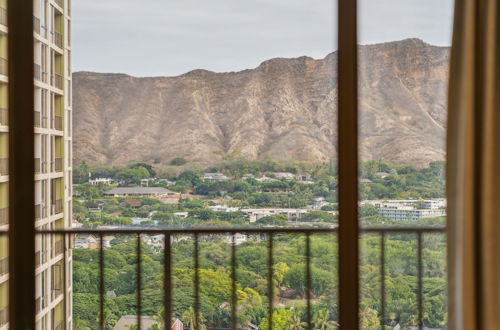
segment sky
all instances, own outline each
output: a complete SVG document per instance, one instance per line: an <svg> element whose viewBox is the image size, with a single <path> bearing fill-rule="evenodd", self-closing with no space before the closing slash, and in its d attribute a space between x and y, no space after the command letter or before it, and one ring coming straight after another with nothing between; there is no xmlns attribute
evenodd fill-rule
<svg viewBox="0 0 500 330"><path fill-rule="evenodd" d="M196 69L204 69L219 72L237 71L256 67L263 61L276 57L297 57L306 55L315 58L322 58L336 49L336 26L337 22L336 1L328 0L73 0L72 11L72 44L73 70L124 73L136 76L174 76ZM453 10L453 0L359 0L358 35L360 44L368 44L412 38L419 38L433 45L450 45Z"/></svg>

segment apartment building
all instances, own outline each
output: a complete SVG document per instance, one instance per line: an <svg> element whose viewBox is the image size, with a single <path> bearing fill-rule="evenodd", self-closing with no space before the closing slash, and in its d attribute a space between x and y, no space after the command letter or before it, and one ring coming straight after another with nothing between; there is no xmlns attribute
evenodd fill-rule
<svg viewBox="0 0 500 330"><path fill-rule="evenodd" d="M71 69L70 0L34 0L34 68L35 102L33 106L35 141L35 226L39 229L60 229L70 227L72 210L71 199L71 128ZM36 317L38 329L71 329L71 284L71 250L67 249L70 243L57 235L49 235L36 237ZM7 41L9 36L7 26L8 13L5 0L0 0L0 230L8 230L8 187L9 183L8 170L8 102ZM0 329L8 328L8 254L6 237L0 237Z"/></svg>
<svg viewBox="0 0 500 330"><path fill-rule="evenodd" d="M424 218L437 217L446 216L446 199L440 198L439 199L419 200L386 200L382 201L376 200L371 200L363 201L360 205L371 205L378 209L379 215L396 221L417 221Z"/></svg>

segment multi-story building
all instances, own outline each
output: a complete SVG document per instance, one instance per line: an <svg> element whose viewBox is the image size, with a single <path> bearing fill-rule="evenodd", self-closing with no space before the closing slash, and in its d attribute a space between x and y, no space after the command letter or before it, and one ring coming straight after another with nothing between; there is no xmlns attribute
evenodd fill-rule
<svg viewBox="0 0 500 330"><path fill-rule="evenodd" d="M378 211L379 215L396 221L417 221L424 218L437 217L446 216L446 199L440 198L439 199L419 200L414 199L410 200L371 200L363 201L360 205L373 205Z"/></svg>
<svg viewBox="0 0 500 330"><path fill-rule="evenodd" d="M39 229L59 229L71 227L72 210L71 199L71 162L72 158L71 133L72 128L71 93L71 71L70 0L34 0L34 69L35 103L33 107L35 139L35 226ZM72 318L71 293L72 278L71 267L71 253L68 242L56 235L37 236L35 253L36 267L36 295L37 329L71 329ZM5 0L0 0L0 230L8 229L8 187L9 183L8 170L8 103L7 40L9 36L7 25L8 13ZM8 255L6 238L2 237L0 241L0 329L8 328Z"/></svg>

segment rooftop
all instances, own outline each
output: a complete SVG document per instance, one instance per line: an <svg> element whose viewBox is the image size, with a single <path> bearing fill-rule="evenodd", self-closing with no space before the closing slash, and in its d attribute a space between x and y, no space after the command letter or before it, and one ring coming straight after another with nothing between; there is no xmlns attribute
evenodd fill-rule
<svg viewBox="0 0 500 330"><path fill-rule="evenodd" d="M161 187L118 187L106 191L104 194L107 195L153 195L170 194L174 194L175 192L165 188Z"/></svg>

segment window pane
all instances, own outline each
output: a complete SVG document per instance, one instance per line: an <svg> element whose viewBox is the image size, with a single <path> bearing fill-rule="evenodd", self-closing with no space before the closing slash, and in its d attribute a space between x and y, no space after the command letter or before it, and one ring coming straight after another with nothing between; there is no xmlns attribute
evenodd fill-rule
<svg viewBox="0 0 500 330"><path fill-rule="evenodd" d="M405 328L421 325L432 328L446 327L446 239L444 230L423 228L431 227L444 228L446 223L444 179L446 120L446 101L453 4L453 0L425 1L362 0L360 4L359 89L360 119L360 223L365 233L361 239L361 280L361 326L367 330L381 325ZM406 228L406 232L390 232L396 228Z"/></svg>
<svg viewBox="0 0 500 330"><path fill-rule="evenodd" d="M236 262L236 280L237 324L244 328L269 324L269 306L273 305L273 328L303 327L308 320L307 301L310 297L310 315L315 327L333 326L337 320L337 244L336 240L337 212L336 186L337 182L336 0L213 1L190 0L179 2L74 0L72 36L74 145L73 180L74 185L73 218L83 227L173 229L228 228L261 229L294 227L326 230L312 235L307 242L305 234L264 233L200 234L197 246L192 232L172 235L173 316L192 328L196 321L196 296L194 279L198 276L200 287L200 321L209 327L230 328L233 309L232 282L232 260ZM106 298L106 325L134 323L138 312L133 238L123 236L110 241L105 254L117 256L117 263L105 264ZM142 313L148 323L163 318L164 237L147 233L143 236ZM74 322L92 328L96 327L95 307L81 308L88 297L97 298L90 284L97 281L97 265L85 265L89 271L81 272L82 262L94 246L90 235L79 235L75 249L74 282ZM199 263L199 274L194 270L197 259ZM305 264L310 261L309 276Z"/></svg>

